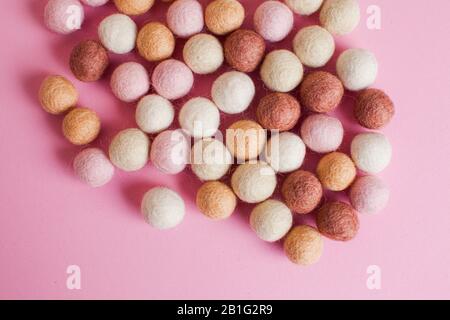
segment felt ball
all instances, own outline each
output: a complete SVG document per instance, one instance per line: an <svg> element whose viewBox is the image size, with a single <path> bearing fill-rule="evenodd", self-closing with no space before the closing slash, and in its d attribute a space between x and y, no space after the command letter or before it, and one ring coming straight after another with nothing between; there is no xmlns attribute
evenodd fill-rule
<svg viewBox="0 0 450 320"><path fill-rule="evenodd" d="M189 161L190 143L180 130L169 130L161 133L154 139L150 154L151 161L158 170L166 174L173 175L177 174L183 171Z"/></svg>
<svg viewBox="0 0 450 320"><path fill-rule="evenodd" d="M153 72L152 79L152 84L157 93L166 99L173 100L179 99L189 93L192 88L194 81L194 77L192 71L182 62L174 59L170 59L162 62L157 65Z"/></svg>
<svg viewBox="0 0 450 320"><path fill-rule="evenodd" d="M239 166L237 168L234 172L231 179L231 185L233 190L238 197L238 198L247 203L259 203L271 197L275 190L277 182L276 175L273 169L265 162L260 161L255 163L246 163Z"/></svg>
<svg viewBox="0 0 450 320"><path fill-rule="evenodd" d="M98 7L104 5L110 1L108 0L80 0L85 4L89 6L96 7Z"/></svg>
<svg viewBox="0 0 450 320"><path fill-rule="evenodd" d="M95 148L89 148L80 152L75 158L73 162L73 166L75 173L79 178L83 182L92 187L99 187L104 185L108 183L112 178L114 174L114 167L111 163L108 158L102 150Z"/></svg>
<svg viewBox="0 0 450 320"><path fill-rule="evenodd" d="M208 138L197 141L192 148L191 153L191 168L195 175L202 181L218 180L227 174L233 162L233 159L230 153L224 144L220 141L215 139Z"/></svg>
<svg viewBox="0 0 450 320"><path fill-rule="evenodd" d="M358 178L353 184L350 190L350 199L351 203L356 210L361 213L368 214L374 214L379 212L384 209L387 205L389 201L390 196L390 192L388 187L380 178L373 176L364 176Z"/></svg>
<svg viewBox="0 0 450 320"><path fill-rule="evenodd" d="M75 108L67 114L64 118L62 126L62 130L64 135L68 141L75 145L85 145L90 143L96 139L100 132L101 127L101 123L100 119L97 114L93 111L89 109L85 108Z"/></svg>
<svg viewBox="0 0 450 320"><path fill-rule="evenodd" d="M215 80L212 86L211 95L214 102L221 111L228 114L237 114L247 110L254 98L255 94L255 86L252 79L247 74L236 71L231 71L223 74Z"/></svg>
<svg viewBox="0 0 450 320"><path fill-rule="evenodd" d="M310 26L301 29L296 35L293 41L293 46L295 54L299 57L300 61L305 65L312 68L324 67L334 54L335 48L335 44L333 36L325 29L319 26Z"/></svg>
<svg viewBox="0 0 450 320"><path fill-rule="evenodd" d="M205 22L208 29L213 33L217 35L224 35L233 31L237 29L241 26L244 21L245 17L245 9L239 1L235 0L215 0L209 3L205 11Z"/></svg>
<svg viewBox="0 0 450 320"><path fill-rule="evenodd" d="M183 220L185 215L185 203L178 193L168 188L162 187L157 187L148 191L144 196L141 203L141 211L146 221L153 227L157 229L164 230L173 228L180 224Z"/></svg>
<svg viewBox="0 0 450 320"><path fill-rule="evenodd" d="M195 138L210 137L216 133L220 124L220 114L218 109L212 101L206 98L198 97L197 98L193 98L184 104L179 113L179 122L182 129L184 129L187 134Z"/></svg>
<svg viewBox="0 0 450 320"><path fill-rule="evenodd" d="M287 235L284 242L284 250L286 255L289 259L292 262L299 265L306 266L312 265L318 262L322 255L324 246L322 237L318 231L315 228L305 225L294 227Z"/></svg>
<svg viewBox="0 0 450 320"><path fill-rule="evenodd" d="M286 38L292 29L294 24L294 19L292 11L284 4L278 1L264 1L255 11L253 19L255 30L266 40L270 42L278 42Z"/></svg>
<svg viewBox="0 0 450 320"><path fill-rule="evenodd" d="M142 27L138 34L136 45L139 53L142 57L151 62L163 60L171 57L175 49L175 38L171 31L164 24L157 22L151 22Z"/></svg>
<svg viewBox="0 0 450 320"><path fill-rule="evenodd" d="M392 155L392 147L387 137L380 133L363 133L356 136L351 143L351 155L358 169L367 173L374 174L380 173L382 171L389 165Z"/></svg>
<svg viewBox="0 0 450 320"><path fill-rule="evenodd" d="M138 129L131 128L119 132L113 139L109 147L109 156L112 163L121 170L129 172L140 170L147 164L149 157L150 141L148 137L145 133Z"/></svg>
<svg viewBox="0 0 450 320"><path fill-rule="evenodd" d="M223 63L224 58L222 46L219 40L215 37L211 35L202 33L193 36L187 41L183 49L183 58L185 62L194 73L199 74L209 74L218 70Z"/></svg>
<svg viewBox="0 0 450 320"><path fill-rule="evenodd" d="M302 15L310 15L318 11L322 5L323 1L324 0L285 0L286 5L295 13Z"/></svg>
<svg viewBox="0 0 450 320"><path fill-rule="evenodd" d="M98 32L99 38L105 48L114 53L119 54L125 54L131 52L135 48L137 33L137 25L131 18L123 14L113 14L103 19L98 28Z"/></svg>
<svg viewBox="0 0 450 320"><path fill-rule="evenodd" d="M170 101L156 94L151 94L153 95L148 95L142 98L139 102L136 109L135 119L137 124L141 130L147 133L153 134L154 133L158 133L170 127L173 122L175 114L174 108Z"/></svg>
<svg viewBox="0 0 450 320"><path fill-rule="evenodd" d="M353 162L350 157L343 153L337 152L333 152L323 157L319 162L316 171L317 171L317 175L323 186L327 189L333 191L342 191L348 188L352 184L356 177L356 168Z"/></svg>
<svg viewBox="0 0 450 320"><path fill-rule="evenodd" d="M340 202L329 202L324 205L318 210L316 218L317 227L322 234L331 239L339 241L349 241L355 237L359 229L359 219L356 211L351 206L346 203Z"/></svg>
<svg viewBox="0 0 450 320"><path fill-rule="evenodd" d="M109 64L109 58L106 50L99 41L87 40L80 43L73 48L70 58L70 67L72 72L77 79L84 82L91 82L99 80L103 75Z"/></svg>
<svg viewBox="0 0 450 320"><path fill-rule="evenodd" d="M344 135L344 130L341 122L339 119L323 114L314 114L307 117L303 122L300 130L302 139L309 149L318 153L329 153L337 150L342 143Z"/></svg>
<svg viewBox="0 0 450 320"><path fill-rule="evenodd" d="M182 38L186 38L191 36L202 31L204 25L203 10L201 4L196 0L177 0L170 6L167 12L167 24L174 34Z"/></svg>
<svg viewBox="0 0 450 320"><path fill-rule="evenodd" d="M61 114L65 112L76 105L79 97L78 93L76 89L71 82L62 76L53 75L45 78L40 87L39 92L39 100L42 107L48 113L56 115Z"/></svg>
<svg viewBox="0 0 450 320"><path fill-rule="evenodd" d="M284 132L272 136L267 145L264 153L266 160L276 172L283 173L293 172L301 167L305 158L306 152L306 148L301 138L296 134L289 132Z"/></svg>
<svg viewBox="0 0 450 320"><path fill-rule="evenodd" d="M299 85L303 77L303 67L300 61L296 55L290 51L282 49L280 50L274 50L267 55L261 67L260 75L264 83L270 90L280 92L289 92Z"/></svg>
<svg viewBox="0 0 450 320"><path fill-rule="evenodd" d="M224 183L216 181L211 181L203 184L197 192L196 199L196 204L199 209L205 216L214 220L221 220L226 219L232 215L237 205L237 200L235 195L231 189Z"/></svg>
<svg viewBox="0 0 450 320"><path fill-rule="evenodd" d="M299 170L290 174L285 180L282 186L281 192L287 206L293 211L300 214L307 214L313 211L319 204L322 198L323 192L321 183L315 175L307 171Z"/></svg>
<svg viewBox="0 0 450 320"><path fill-rule="evenodd" d="M345 88L351 91L356 91L364 89L372 85L376 80L378 72L378 63L374 54L368 50L360 49L348 49L339 56L336 67L337 73Z"/></svg>
<svg viewBox="0 0 450 320"><path fill-rule="evenodd" d="M300 101L302 105L311 111L319 113L324 113L331 112L339 106L344 94L344 87L340 80L335 76L330 73L322 71L318 71L310 73L306 76L300 87Z"/></svg>
<svg viewBox="0 0 450 320"><path fill-rule="evenodd" d="M358 94L354 110L355 117L362 126L369 129L379 129L388 124L394 115L395 111L394 104L387 94L378 89L365 89Z"/></svg>
<svg viewBox="0 0 450 320"><path fill-rule="evenodd" d="M250 217L250 225L252 229L260 239L269 242L276 242L285 236L291 228L293 223L293 219L291 211L285 204L280 201L270 199L258 204L252 211Z"/></svg>
<svg viewBox="0 0 450 320"><path fill-rule="evenodd" d="M251 120L239 120L231 125L226 131L226 144L232 155L240 162L256 159L264 149L267 138L265 130L257 123Z"/></svg>
<svg viewBox="0 0 450 320"><path fill-rule="evenodd" d="M330 33L338 35L344 35L349 33L353 31L358 25L360 21L360 8L357 0L325 0L320 13L320 22L323 27L327 29Z"/></svg>
<svg viewBox="0 0 450 320"><path fill-rule="evenodd" d="M264 39L257 33L251 30L244 29L240 29L235 31L227 37L224 43L224 52L226 61L230 66L238 71L249 73L255 71L263 59L266 47Z"/></svg>
<svg viewBox="0 0 450 320"><path fill-rule="evenodd" d="M137 100L146 94L150 88L150 82L148 72L141 64L134 62L126 62L117 67L111 76L110 85L113 93L118 99L124 102L132 102Z"/></svg>
<svg viewBox="0 0 450 320"><path fill-rule="evenodd" d="M44 15L45 25L51 30L57 33L64 34L68 34L80 29L82 24L84 20L84 10L82 4L77 0L49 0L44 10Z"/></svg>
<svg viewBox="0 0 450 320"><path fill-rule="evenodd" d="M153 5L155 1L156 0L114 0L114 2L118 11L124 14L129 15L140 15L145 13L148 12Z"/></svg>
<svg viewBox="0 0 450 320"><path fill-rule="evenodd" d="M287 131L292 129L298 122L301 114L301 110L299 102L291 95L284 93L270 93L262 98L259 103L256 112L256 116L259 123L265 128L271 130Z"/></svg>

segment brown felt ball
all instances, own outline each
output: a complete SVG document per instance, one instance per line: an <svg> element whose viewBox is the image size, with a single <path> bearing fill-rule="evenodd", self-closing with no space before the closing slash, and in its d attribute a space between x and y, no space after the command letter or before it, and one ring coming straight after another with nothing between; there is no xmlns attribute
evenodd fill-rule
<svg viewBox="0 0 450 320"><path fill-rule="evenodd" d="M316 221L319 231L324 235L331 239L339 241L349 241L355 237L359 229L359 221L357 213L348 203L338 202L329 202L322 206L318 211Z"/></svg>
<svg viewBox="0 0 450 320"><path fill-rule="evenodd" d="M312 265L319 261L323 251L323 239L319 232L315 228L305 225L294 227L287 235L284 242L284 250L287 256L293 263L305 266Z"/></svg>
<svg viewBox="0 0 450 320"><path fill-rule="evenodd" d="M89 109L85 108L75 108L65 116L62 127L64 136L74 145L84 145L89 143L95 140L99 134L101 127L101 123L99 118L97 114L93 111Z"/></svg>
<svg viewBox="0 0 450 320"><path fill-rule="evenodd" d="M114 2L118 10L119 11L127 15L140 15L146 13L153 5L155 1L156 0L114 0Z"/></svg>
<svg viewBox="0 0 450 320"><path fill-rule="evenodd" d="M239 29L230 34L225 41L224 46L225 58L228 64L233 68L239 71L249 73L255 71L263 59L266 47L264 39L257 33L251 30L243 29Z"/></svg>
<svg viewBox="0 0 450 320"><path fill-rule="evenodd" d="M257 108L256 114L258 122L265 128L271 130L287 131L293 128L297 123L301 114L301 110L299 102L291 95L284 93L271 93L261 99Z"/></svg>
<svg viewBox="0 0 450 320"><path fill-rule="evenodd" d="M344 88L341 81L335 76L330 73L322 71L318 71L310 73L306 76L300 87L300 101L303 106L314 112L321 113L326 113L335 109L341 102L344 92Z"/></svg>
<svg viewBox="0 0 450 320"><path fill-rule="evenodd" d="M239 1L235 0L215 0L209 3L205 11L205 21L206 25L211 32L217 35L224 35L237 29L241 26L244 21L245 17L245 9Z"/></svg>
<svg viewBox="0 0 450 320"><path fill-rule="evenodd" d="M299 170L290 174L283 183L281 192L288 207L293 211L300 214L307 214L314 210L319 204L322 198L323 192L321 183L315 175L307 171Z"/></svg>
<svg viewBox="0 0 450 320"><path fill-rule="evenodd" d="M212 182L207 182L201 186L197 193L196 200L197 206L202 213L206 216L212 219L216 220L220 220L225 219L231 216L235 209L237 204L237 199L230 187L225 184L221 182L215 181L210 181Z"/></svg>
<svg viewBox="0 0 450 320"><path fill-rule="evenodd" d="M109 58L106 50L99 41L87 40L78 44L72 51L70 59L70 68L76 78L81 81L86 82L91 82L99 80L103 75L109 64Z"/></svg>
<svg viewBox="0 0 450 320"><path fill-rule="evenodd" d="M342 191L348 188L353 182L356 177L357 172L354 163L350 157L343 153L337 152L333 152L323 157L319 162L317 168L317 175L323 186L327 189L333 191Z"/></svg>
<svg viewBox="0 0 450 320"><path fill-rule="evenodd" d="M161 23L157 22L148 23L139 31L136 45L139 53L142 57L151 62L163 60L171 57L174 51L175 47L175 38L173 34L168 27Z"/></svg>
<svg viewBox="0 0 450 320"><path fill-rule="evenodd" d="M65 112L71 108L75 106L78 100L78 93L76 89L71 82L62 76L52 75L45 78L41 85L39 92L39 100L42 107L45 111L51 114L57 115Z"/></svg>
<svg viewBox="0 0 450 320"><path fill-rule="evenodd" d="M370 129L380 129L389 123L395 112L394 104L387 94L378 89L365 89L358 94L354 111L355 119L364 127Z"/></svg>

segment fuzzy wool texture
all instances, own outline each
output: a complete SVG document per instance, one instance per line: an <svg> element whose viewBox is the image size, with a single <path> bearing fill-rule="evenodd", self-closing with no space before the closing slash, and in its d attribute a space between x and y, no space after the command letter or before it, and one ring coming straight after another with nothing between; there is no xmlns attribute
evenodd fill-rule
<svg viewBox="0 0 450 320"><path fill-rule="evenodd" d="M337 152L333 152L323 157L319 162L316 169L317 175L322 184L326 189L337 192L345 190L352 184L356 177L357 172L355 165L350 157L343 153Z"/></svg>
<svg viewBox="0 0 450 320"><path fill-rule="evenodd" d="M233 190L240 200L247 203L259 203L268 199L274 193L277 183L276 175L273 169L266 162L258 161L260 162L247 163L240 165L234 172L231 179L231 185Z"/></svg>
<svg viewBox="0 0 450 320"><path fill-rule="evenodd" d="M151 94L144 97L140 100L137 106L135 115L135 119L137 124L141 130L147 133L151 134L158 133L170 127L174 120L175 115L175 111L172 103L168 100L160 96L155 94Z"/></svg>
<svg viewBox="0 0 450 320"><path fill-rule="evenodd" d="M224 55L222 45L218 39L212 35L203 33L195 35L188 40L183 49L183 58L185 62L194 73L203 75L212 73L218 70L222 66L224 59Z"/></svg>
<svg viewBox="0 0 450 320"><path fill-rule="evenodd" d="M144 25L139 32L137 38L136 46L140 55L148 61L153 62L160 61L171 57L175 49L175 38L170 29L163 24L158 22L151 22Z"/></svg>
<svg viewBox="0 0 450 320"><path fill-rule="evenodd" d="M270 90L280 92L289 92L296 88L302 80L304 71L303 66L297 56L293 52L282 49L280 50L275 50L266 55L265 59L261 67L260 76L264 83Z"/></svg>
<svg viewBox="0 0 450 320"><path fill-rule="evenodd" d="M101 42L105 48L114 53L119 54L125 54L131 52L135 47L137 35L137 25L131 18L123 14L113 14L103 19L98 28L98 35Z"/></svg>
<svg viewBox="0 0 450 320"><path fill-rule="evenodd" d="M168 130L161 133L153 140L150 156L152 164L160 171L166 174L173 175L180 173L185 169L189 161L190 147L190 143L184 135L181 130Z"/></svg>
<svg viewBox="0 0 450 320"><path fill-rule="evenodd" d="M325 113L330 112L337 108L341 102L344 94L344 88L342 82L337 77L330 73L323 71L315 71L306 76L300 87L300 99L301 105L314 112L319 113Z"/></svg>
<svg viewBox="0 0 450 320"><path fill-rule="evenodd" d="M103 75L109 65L109 57L107 51L100 42L93 40L87 40L81 42L72 50L70 58L70 68L75 77L79 80L85 82L93 82L99 80Z"/></svg>
<svg viewBox="0 0 450 320"><path fill-rule="evenodd" d="M94 141L98 136L100 132L101 128L101 123L100 119L96 113L92 110L85 108L75 108L67 114L64 118L62 126L62 130L65 137L68 141L75 145L85 145L90 143Z"/></svg>
<svg viewBox="0 0 450 320"><path fill-rule="evenodd" d="M94 7L98 7L104 5L110 1L108 0L81 0L81 2L87 5Z"/></svg>
<svg viewBox="0 0 450 320"><path fill-rule="evenodd" d="M323 205L317 212L316 221L317 226L321 234L333 240L340 241L348 241L353 239L357 235L359 228L359 219L357 213L348 203L338 202L330 202Z"/></svg>
<svg viewBox="0 0 450 320"><path fill-rule="evenodd" d="M131 128L119 132L113 139L109 147L109 157L111 161L115 166L124 171L129 172L140 170L147 164L149 157L150 141L147 135L139 129Z"/></svg>
<svg viewBox="0 0 450 320"><path fill-rule="evenodd" d="M195 138L201 138L213 136L217 131L220 124L220 113L216 105L209 99L201 97L197 97L191 99L183 105L179 113L178 121L181 127L187 134Z"/></svg>
<svg viewBox="0 0 450 320"><path fill-rule="evenodd" d="M365 89L358 94L354 110L354 115L359 124L366 128L375 130L380 129L388 124L391 120L395 113L394 104L387 94L380 89Z"/></svg>
<svg viewBox="0 0 450 320"><path fill-rule="evenodd" d="M167 25L175 35L182 38L186 38L191 36L202 31L204 24L203 10L201 4L196 0L177 0L172 4L167 11Z"/></svg>
<svg viewBox="0 0 450 320"><path fill-rule="evenodd" d="M113 0L115 4L118 11L124 14L132 16L135 15L141 15L149 11L154 4L155 0Z"/></svg>
<svg viewBox="0 0 450 320"><path fill-rule="evenodd" d="M69 110L70 108L75 107L78 101L79 95L76 89L72 83L64 77L56 75L52 75L45 78L40 87L39 92L39 100L42 107L45 111L51 114L58 115L63 113Z"/></svg>
<svg viewBox="0 0 450 320"><path fill-rule="evenodd" d="M270 42L279 42L288 36L294 25L294 17L292 11L284 4L278 1L265 1L255 11L253 19L255 30L266 40Z"/></svg>
<svg viewBox="0 0 450 320"><path fill-rule="evenodd" d="M133 102L139 99L149 91L150 87L150 81L148 73L144 66L135 62L126 62L116 68L111 77L110 84L113 94L120 100L124 102Z"/></svg>
<svg viewBox="0 0 450 320"><path fill-rule="evenodd" d="M301 108L299 103L292 95L285 93L270 93L262 98L259 103L256 112L256 117L259 123L265 128L271 130L288 131L295 127L299 120L301 115Z"/></svg>
<svg viewBox="0 0 450 320"><path fill-rule="evenodd" d="M183 221L185 214L185 203L178 193L168 188L162 187L157 187L148 191L144 196L141 203L141 211L146 221L153 227L157 229L164 230L171 229L179 225Z"/></svg>
<svg viewBox="0 0 450 320"><path fill-rule="evenodd" d="M360 21L361 17L360 8L357 0L325 0L320 13L320 21L321 25L325 28L331 33L335 35L344 35L349 33L353 31L358 25Z"/></svg>
<svg viewBox="0 0 450 320"><path fill-rule="evenodd" d="M152 84L157 93L163 97L170 100L175 100L183 97L189 93L193 86L194 82L194 75L187 65L180 61L174 59L170 59L159 63L153 71L152 80Z"/></svg>
<svg viewBox="0 0 450 320"><path fill-rule="evenodd" d="M273 135L267 144L264 154L266 158L267 163L269 163L276 172L283 173L288 173L299 169L303 163L306 155L306 148L301 138L296 134L289 132L283 132L277 135Z"/></svg>
<svg viewBox="0 0 450 320"><path fill-rule="evenodd" d="M224 43L224 52L226 61L230 66L238 71L248 73L255 71L263 59L266 47L264 39L257 33L251 30L244 29L240 29L235 31L227 37Z"/></svg>
<svg viewBox="0 0 450 320"><path fill-rule="evenodd" d="M75 173L80 180L86 184L92 187L99 187L104 185L108 183L113 177L115 171L114 167L111 163L108 158L102 150L97 148L88 148L80 152L75 158L73 162L73 168Z"/></svg>
<svg viewBox="0 0 450 320"><path fill-rule="evenodd" d="M318 262L322 256L324 244L323 239L319 232L315 228L305 225L294 227L287 235L284 242L284 250L286 255L290 261L296 264L304 266L309 266Z"/></svg>
<svg viewBox="0 0 450 320"><path fill-rule="evenodd" d="M246 111L254 99L256 89L252 79L247 74L236 71L231 71L223 74L216 79L212 85L211 94L213 100L217 107L223 112L229 114L236 114Z"/></svg>
<svg viewBox="0 0 450 320"><path fill-rule="evenodd" d="M274 200L266 200L266 201L256 206L252 211L250 215L250 225L252 229L260 239L269 242L275 242L283 238L288 233L291 228L293 223L293 219L291 211L285 204L280 201Z"/></svg>
<svg viewBox="0 0 450 320"><path fill-rule="evenodd" d="M318 206L321 201L323 193L322 185L316 176L310 172L302 170L298 170L290 174L285 180L282 186L281 192L288 207L294 212L301 214L307 214L313 211Z"/></svg>
<svg viewBox="0 0 450 320"><path fill-rule="evenodd" d="M323 1L324 0L283 0L286 4L294 13L302 15L306 15L308 16L318 11L322 5Z"/></svg>
<svg viewBox="0 0 450 320"><path fill-rule="evenodd" d="M309 149L318 153L327 153L335 151L339 148L342 143L344 135L344 129L340 120L336 118L323 114L314 114L307 117L303 122L300 130L302 139Z"/></svg>
<svg viewBox="0 0 450 320"><path fill-rule="evenodd" d="M83 6L81 4L78 0L49 0L44 10L44 18L45 24L48 28L54 32L62 34L69 34L75 31L80 29L85 17ZM77 14L78 20L73 18L74 14Z"/></svg>
<svg viewBox="0 0 450 320"><path fill-rule="evenodd" d="M202 213L207 217L214 220L223 220L229 218L233 213L237 205L237 198L231 189L224 183L216 181L210 181L203 184L197 192L196 199L196 203L201 213Z"/></svg>
<svg viewBox="0 0 450 320"><path fill-rule="evenodd" d="M374 214L378 213L384 209L387 205L389 201L390 195L390 191L387 185L379 178L375 176L364 176L357 179L353 184L350 191L350 199L351 203L356 210L361 213L366 214Z"/></svg>
<svg viewBox="0 0 450 320"><path fill-rule="evenodd" d="M239 1L235 0L215 0L209 3L205 11L205 23L207 27L213 34L220 35L224 35L233 31L241 27L244 21L245 17L245 9Z"/></svg>
<svg viewBox="0 0 450 320"><path fill-rule="evenodd" d="M363 133L354 137L354 138L351 144L351 153L353 160L358 168L362 171L371 174L377 174L383 171L390 164L392 156L392 147L387 137L380 133Z"/></svg>
<svg viewBox="0 0 450 320"><path fill-rule="evenodd" d="M358 91L366 88L372 85L376 80L378 73L378 63L374 54L368 50L360 49L348 49L341 54L337 60L336 71L345 88L351 91Z"/></svg>
<svg viewBox="0 0 450 320"><path fill-rule="evenodd" d="M233 158L231 154L224 144L220 141L215 139L208 138L197 141L192 148L191 153L191 168L194 173L200 180L205 181L218 180L225 176L228 173L233 162Z"/></svg>
<svg viewBox="0 0 450 320"><path fill-rule="evenodd" d="M335 50L335 44L333 36L325 29L319 26L310 26L301 29L296 35L293 41L293 48L295 53L299 58L303 65L313 68L317 68L325 66L332 57Z"/></svg>
<svg viewBox="0 0 450 320"><path fill-rule="evenodd" d="M251 120L239 120L231 125L226 131L226 146L234 157L241 163L248 160L255 160L265 148L267 138L265 130L257 123Z"/></svg>

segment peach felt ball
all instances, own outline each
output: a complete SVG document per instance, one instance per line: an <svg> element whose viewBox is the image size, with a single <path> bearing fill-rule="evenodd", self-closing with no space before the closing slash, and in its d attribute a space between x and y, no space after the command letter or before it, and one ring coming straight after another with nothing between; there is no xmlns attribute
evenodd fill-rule
<svg viewBox="0 0 450 320"><path fill-rule="evenodd" d="M323 157L319 162L317 168L317 175L322 184L326 189L337 192L342 191L346 189L351 185L354 180L356 176L356 168L353 162L350 157L343 153L337 152L333 152Z"/></svg>
<svg viewBox="0 0 450 320"><path fill-rule="evenodd" d="M201 4L196 0L177 0L170 6L167 12L167 22L168 26L177 37L186 38L191 36L202 31L204 24L203 10Z"/></svg>
<svg viewBox="0 0 450 320"><path fill-rule="evenodd" d="M85 145L90 143L96 139L100 132L101 128L101 123L100 119L97 114L93 111L89 109L85 108L75 108L67 114L64 118L62 127L64 135L68 141L75 145Z"/></svg>
<svg viewBox="0 0 450 320"><path fill-rule="evenodd" d="M48 28L53 31L57 33L64 34L68 34L80 29L84 19L84 10L81 4L78 0L49 0L45 8L44 15L45 23Z"/></svg>
<svg viewBox="0 0 450 320"><path fill-rule="evenodd" d="M358 94L354 110L354 114L359 124L366 128L375 130L383 127L389 123L395 112L394 104L387 94L380 90L376 89L365 89Z"/></svg>
<svg viewBox="0 0 450 320"><path fill-rule="evenodd" d="M96 7L98 7L104 5L108 2L110 1L108 0L80 0L85 4L89 6Z"/></svg>
<svg viewBox="0 0 450 320"><path fill-rule="evenodd" d="M79 96L77 91L71 82L62 76L52 75L45 78L40 87L39 94L39 100L43 109L48 113L56 115L61 114L65 112L76 105Z"/></svg>
<svg viewBox="0 0 450 320"><path fill-rule="evenodd" d="M374 214L379 212L384 209L387 205L389 201L390 195L390 191L388 187L380 178L373 176L364 176L358 178L353 184L350 190L350 199L351 203L356 210L361 213L368 214Z"/></svg>
<svg viewBox="0 0 450 320"><path fill-rule="evenodd" d="M235 0L215 0L209 3L205 11L205 21L206 25L211 32L217 35L224 35L233 31L237 29L241 26L244 21L245 17L245 9L239 1Z"/></svg>
<svg viewBox="0 0 450 320"><path fill-rule="evenodd" d="M323 192L322 185L316 176L308 171L299 170L292 173L287 177L282 186L281 192L288 207L293 211L300 214L306 214L312 212L319 204L322 198Z"/></svg>
<svg viewBox="0 0 450 320"><path fill-rule="evenodd" d="M241 163L248 160L255 160L261 153L263 151L266 144L267 137L266 132L257 122L250 120L240 120L233 123L226 131L226 144L232 155Z"/></svg>
<svg viewBox="0 0 450 320"><path fill-rule="evenodd" d="M116 6L118 11L127 15L140 15L145 13L150 10L150 9L153 5L155 1L156 0L114 0L114 2Z"/></svg>
<svg viewBox="0 0 450 320"><path fill-rule="evenodd" d="M150 88L150 82L148 72L141 64L134 62L128 62L122 64L116 68L111 77L110 85L113 93L120 100L124 102L132 102L137 100L146 94Z"/></svg>
<svg viewBox="0 0 450 320"><path fill-rule="evenodd" d="M102 150L95 148L89 148L80 152L75 158L73 163L73 167L76 175L78 176L80 180L92 187L99 187L104 185L108 183L112 178L114 174L114 167L108 158Z"/></svg>
<svg viewBox="0 0 450 320"><path fill-rule="evenodd" d="M294 24L294 19L292 11L284 4L278 1L264 1L256 10L254 16L254 22L255 30L266 40L270 42L278 42L286 38L292 29Z"/></svg>
<svg viewBox="0 0 450 320"><path fill-rule="evenodd" d="M201 213L202 213L207 217L214 220L223 220L229 218L233 213L237 204L237 198L231 189L224 183L216 181L211 181L203 184L197 192L196 199L196 203Z"/></svg>
<svg viewBox="0 0 450 320"><path fill-rule="evenodd" d="M152 84L157 93L163 97L170 100L176 100L188 94L192 87L194 82L194 77L192 72L187 65L180 61L174 59L170 59L164 61L157 65L153 72L152 79Z"/></svg>
<svg viewBox="0 0 450 320"><path fill-rule="evenodd" d="M140 55L145 59L151 62L160 61L171 57L175 49L175 38L171 31L164 24L157 22L150 22L140 29L137 38L136 46Z"/></svg>
<svg viewBox="0 0 450 320"><path fill-rule="evenodd" d="M344 132L343 126L339 119L323 114L314 114L307 117L303 122L301 128L301 136L304 142L310 150L319 153L327 153L335 151L339 148L343 140Z"/></svg>
<svg viewBox="0 0 450 320"><path fill-rule="evenodd" d="M359 220L357 212L347 203L339 202L329 202L322 206L318 211L316 218L316 223L320 233L331 239L339 241L349 241L355 237L359 229Z"/></svg>
<svg viewBox="0 0 450 320"><path fill-rule="evenodd" d="M189 142L182 132L181 130L169 130L161 133L156 137L152 144L150 155L151 162L158 170L166 174L174 175L183 171L189 161L189 153L190 151Z"/></svg>
<svg viewBox="0 0 450 320"><path fill-rule="evenodd" d="M109 57L107 52L100 42L93 40L81 41L72 51L70 58L70 67L72 72L77 79L84 82L93 82L99 80L103 75L109 64Z"/></svg>
<svg viewBox="0 0 450 320"><path fill-rule="evenodd" d="M317 263L322 255L323 251L323 239L319 232L315 228L305 225L294 227L287 235L284 242L284 252L291 262L303 266L308 266Z"/></svg>

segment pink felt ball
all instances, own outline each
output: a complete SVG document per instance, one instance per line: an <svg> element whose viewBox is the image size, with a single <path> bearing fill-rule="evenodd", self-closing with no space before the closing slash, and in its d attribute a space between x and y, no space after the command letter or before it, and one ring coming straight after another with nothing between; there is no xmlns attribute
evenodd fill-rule
<svg viewBox="0 0 450 320"><path fill-rule="evenodd" d="M116 68L111 77L111 88L115 96L122 101L127 102L132 102L137 100L146 94L150 88L150 82L148 72L141 64L134 62L127 62Z"/></svg>
<svg viewBox="0 0 450 320"><path fill-rule="evenodd" d="M167 12L167 22L168 26L174 34L182 38L186 38L198 33L201 32L204 26L203 10L201 4L196 0L177 0L170 6Z"/></svg>
<svg viewBox="0 0 450 320"><path fill-rule="evenodd" d="M45 8L44 15L45 23L48 28L53 31L57 33L64 34L68 34L80 29L82 24L84 20L84 10L81 4L78 0L49 0Z"/></svg>
<svg viewBox="0 0 450 320"><path fill-rule="evenodd" d="M308 148L317 153L327 153L335 151L339 148L342 142L344 134L344 130L340 121L336 118L322 114L314 114L305 119L301 127L301 137Z"/></svg>
<svg viewBox="0 0 450 320"><path fill-rule="evenodd" d="M359 213L373 214L377 213L384 209L389 201L390 193L389 189L385 183L379 178L374 176L365 176L357 179L353 184L350 191L350 199L353 206Z"/></svg>
<svg viewBox="0 0 450 320"><path fill-rule="evenodd" d="M102 6L102 5L106 4L109 0L81 0L84 4L94 7Z"/></svg>
<svg viewBox="0 0 450 320"><path fill-rule="evenodd" d="M154 69L152 77L152 84L157 93L167 99L172 100L178 99L189 93L193 85L194 77L192 72L187 65L180 61L174 59L170 59L162 62Z"/></svg>
<svg viewBox="0 0 450 320"><path fill-rule="evenodd" d="M95 148L89 148L80 152L75 158L73 163L73 167L76 174L80 179L80 180L93 187L99 187L104 185L109 182L112 178L114 174L114 167L111 163L108 158L102 150Z"/></svg>
<svg viewBox="0 0 450 320"><path fill-rule="evenodd" d="M153 142L150 157L153 164L157 169L164 173L173 175L182 172L185 168L189 160L190 148L188 140L181 130L167 130L158 135Z"/></svg>
<svg viewBox="0 0 450 320"><path fill-rule="evenodd" d="M256 10L254 16L254 22L255 30L266 40L272 42L277 42L283 40L289 34L293 27L294 23L294 17L292 11L284 4L278 1L265 1Z"/></svg>

